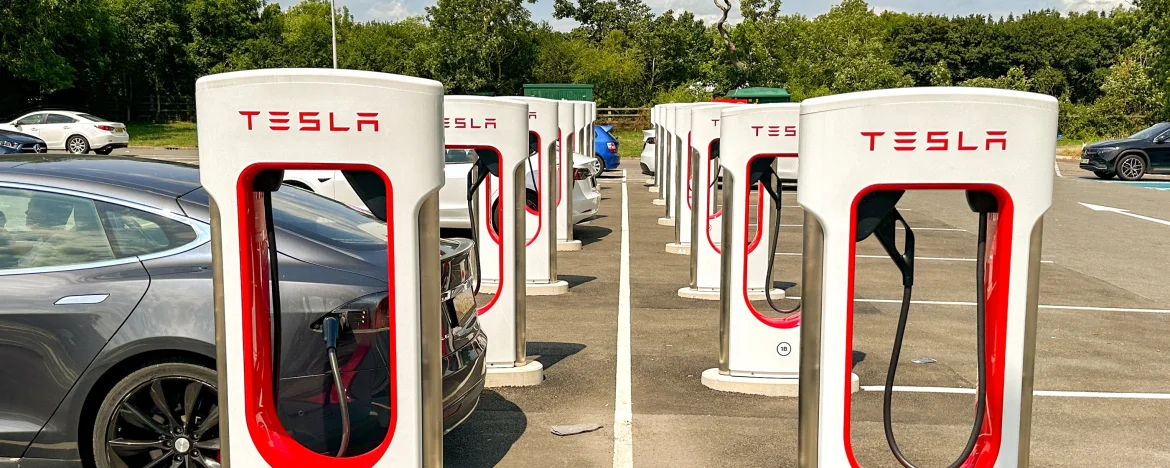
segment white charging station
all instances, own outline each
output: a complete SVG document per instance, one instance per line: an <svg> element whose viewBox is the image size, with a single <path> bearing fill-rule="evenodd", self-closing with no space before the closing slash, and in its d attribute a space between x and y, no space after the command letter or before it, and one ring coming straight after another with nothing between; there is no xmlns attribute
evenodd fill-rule
<svg viewBox="0 0 1170 468"><path fill-rule="evenodd" d="M657 192L658 196L652 200L653 205L665 206L668 187L669 166L668 161L673 139L669 125L672 120L672 109L679 104L673 103L659 105L658 128L658 137L656 141L656 166L655 175Z"/></svg>
<svg viewBox="0 0 1170 468"><path fill-rule="evenodd" d="M984 269L974 268L977 281L985 281L978 295L986 326L984 335L986 376L980 381L986 391L985 411L975 410L975 443L969 457L958 461L965 467L1028 467L1042 217L1052 202L1052 166L1059 105L1053 97L1021 92L970 88L917 88L848 94L804 101L801 113L801 153L799 202L805 211L802 357L799 444L801 467L859 467L852 448L850 384L843 380L852 370L855 257L857 238L872 227L860 213L871 197L908 190L965 190L973 210L972 190L994 200L996 212L982 212L978 236L985 239ZM907 247L912 279L912 240ZM893 237L894 224L889 224L887 238ZM900 407L904 413L921 409Z"/></svg>
<svg viewBox="0 0 1170 468"><path fill-rule="evenodd" d="M659 176L662 172L662 166L661 162L662 154L662 126L660 120L662 117L662 104L651 107L651 128L654 132L654 168L649 179L645 179L650 193L659 193Z"/></svg>
<svg viewBox="0 0 1170 468"><path fill-rule="evenodd" d="M558 148L557 175L558 181L556 199L556 234L558 251L578 251L582 249L582 241L574 239L573 206L573 194L575 187L573 157L575 151L575 109L572 101L557 101L558 117Z"/></svg>
<svg viewBox="0 0 1170 468"><path fill-rule="evenodd" d="M722 210L716 209L714 198L717 188L715 181L720 138L720 124L722 111L735 104L713 104L692 110L691 153L692 176L690 183L690 237L691 241L690 285L677 291L680 297L715 301L719 300L721 269ZM749 291L756 290L761 294L765 282L762 275L748 278Z"/></svg>
<svg viewBox="0 0 1170 468"><path fill-rule="evenodd" d="M536 210L526 206L526 257L527 295L560 295L568 292L568 282L557 279L556 203L560 185L558 166L558 101L533 97L513 97L508 99L528 104L529 134L528 138L530 155L528 163L536 167L528 167L529 179L524 185L533 184L537 203Z"/></svg>
<svg viewBox="0 0 1170 468"><path fill-rule="evenodd" d="M692 115L694 110L710 107L713 103L695 103L676 107L675 131L680 144L674 162L674 178L671 192L675 195L670 201L668 217L674 220L671 224L675 227L674 242L666 244L665 248L667 253L682 255L689 255L691 251L692 218L690 209L692 204L691 181L692 174L691 165L694 151L692 147Z"/></svg>
<svg viewBox="0 0 1170 468"><path fill-rule="evenodd" d="M218 360L221 453L223 466L250 467L318 466L335 467L443 466L442 375L440 356L429 351L438 349L441 332L439 317L431 312L441 307L439 282L424 279L439 277L438 192L443 183L442 114L443 85L431 80L369 72L319 69L272 69L207 76L196 82L201 182L211 200L212 240ZM390 424L382 444L369 452L337 458L319 454L298 443L281 424L273 396L274 375L279 375L273 352L273 314L271 291L278 288L271 280L269 239L265 221L267 201L255 184L278 187L279 179L272 185L271 172L287 169L361 170L376 173L383 179L387 225L390 357L388 370Z"/></svg>
<svg viewBox="0 0 1170 468"><path fill-rule="evenodd" d="M479 307L478 314L481 327L490 340L487 355L487 386L527 386L540 384L543 380L543 367L539 362L526 360L526 263L525 234L526 210L523 197L525 189L525 162L528 158L529 110L527 103L499 98L472 96L447 96L444 100L444 136L446 149L464 149L494 153L498 158L498 174L489 174L475 195L473 223L479 250L481 293L494 294L488 302Z"/></svg>
<svg viewBox="0 0 1170 468"><path fill-rule="evenodd" d="M729 107L722 110L720 125L720 157L723 191L723 221L720 298L721 308L720 351L719 367L706 370L701 378L704 384L716 390L772 396L796 396L798 392L800 329L800 312L782 314L762 310L752 303L753 295L749 286L751 278L763 278L763 288L773 287L773 279L767 276L769 263L774 261L769 247L773 236L779 235L773 224L775 206L765 187L765 182L751 183L752 165L761 163L773 168L777 158L797 158L800 149L797 132L800 104L773 104ZM756 200L756 221L753 233L750 211L753 196ZM784 298L784 290L771 289L772 299Z"/></svg>
<svg viewBox="0 0 1170 468"><path fill-rule="evenodd" d="M587 143L586 138L586 129L588 125L586 103L582 101L574 101L574 142L575 154L586 156L591 156L590 149L586 147Z"/></svg>

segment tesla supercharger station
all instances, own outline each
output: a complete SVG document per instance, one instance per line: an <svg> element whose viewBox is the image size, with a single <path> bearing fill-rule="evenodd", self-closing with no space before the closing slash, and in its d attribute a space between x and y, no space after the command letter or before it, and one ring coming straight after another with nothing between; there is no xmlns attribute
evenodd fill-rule
<svg viewBox="0 0 1170 468"><path fill-rule="evenodd" d="M649 188L649 193L660 193L659 178L661 171L661 163L660 165L661 151L663 146L661 142L661 126L660 122L663 106L661 105L656 105L651 108L650 124L653 131L655 140L654 159L654 168L653 173L648 180Z"/></svg>
<svg viewBox="0 0 1170 468"><path fill-rule="evenodd" d="M674 174L671 192L674 196L670 200L668 207L668 217L674 221L670 224L675 227L674 242L668 244L664 247L667 253L683 255L689 255L691 251L692 218L690 209L692 204L691 181L692 172L691 165L693 152L692 145L692 116L695 109L710 107L712 103L696 103L676 107L676 115L675 132L678 136L679 144L674 162Z"/></svg>
<svg viewBox="0 0 1170 468"><path fill-rule="evenodd" d="M568 282L557 279L556 205L560 182L558 178L558 100L531 97L513 97L508 99L526 103L529 107L528 117L529 129L528 141L530 158L528 164L536 167L529 167L526 185L531 184L536 192L536 209L526 206L526 270L528 295L560 295L568 292Z"/></svg>
<svg viewBox="0 0 1170 468"><path fill-rule="evenodd" d="M575 109L572 101L557 101L558 118L557 177L558 181L556 199L556 239L558 251L578 251L582 249L582 241L574 239L573 209L572 205L575 186L573 163L573 154L576 150L575 141Z"/></svg>
<svg viewBox="0 0 1170 468"><path fill-rule="evenodd" d="M482 186L473 195L472 228L475 232L480 268L481 292L494 293L490 300L478 308L478 316L482 328L491 341L487 354L487 386L535 386L543 381L543 367L539 362L526 360L526 261L525 241L526 207L524 202L526 162L528 158L529 108L526 103L500 98L472 96L447 96L444 100L444 136L446 149L475 149L481 159L490 154L498 158L498 170L487 175Z"/></svg>
<svg viewBox="0 0 1170 468"><path fill-rule="evenodd" d="M671 137L668 128L672 108L678 105L674 103L663 104L658 106L659 112L657 123L656 156L655 185L658 196L652 200L653 205L664 206L666 201L667 189L668 164L667 163L671 143L670 139Z"/></svg>
<svg viewBox="0 0 1170 468"><path fill-rule="evenodd" d="M201 78L197 83L201 182L210 197L220 408L223 465L239 467L385 467L442 465L442 375L440 355L430 352L440 346L439 299L438 189L443 185L442 85L434 81L372 72L280 69L229 73ZM344 459L321 455L304 447L284 428L277 412L279 363L281 334L279 301L271 300L277 293L274 240L266 222L270 193L279 189L281 170L326 169L370 171L379 198L386 223L389 256L387 325L390 345L387 364L389 424L383 443L364 453L347 453ZM296 346L320 346L324 355L326 346L318 340Z"/></svg>
<svg viewBox="0 0 1170 468"><path fill-rule="evenodd" d="M588 143L586 140L586 129L588 125L586 103L582 101L573 101L574 111L574 142L575 154L578 154L589 157L592 161L591 149L586 147Z"/></svg>
<svg viewBox="0 0 1170 468"><path fill-rule="evenodd" d="M1042 220L1052 198L1052 163L1059 106L1055 98L1022 92L968 88L921 88L849 94L805 101L801 113L801 153L799 203L805 211L802 350L799 447L801 467L860 467L852 450L850 385L842 379L851 373L853 345L855 244L871 235L878 239L902 273L904 295L899 330L890 338L900 343L913 286L913 227L902 219L896 207L899 196L907 190L948 190L965 192L969 208L979 218L973 273L977 295L975 317L980 364L972 438L953 466L977 467L1027 467L1028 460ZM887 445L901 456L886 410ZM899 347L895 345L889 375L896 375Z"/></svg>
<svg viewBox="0 0 1170 468"><path fill-rule="evenodd" d="M799 151L797 128L800 104L774 104L776 105L732 106L722 110L720 121L720 173L722 177L723 210L720 299L721 306L719 367L704 371L701 382L716 390L772 396L796 396L798 391L800 330L800 314L798 310L785 313L774 311L770 305L758 306L751 302L761 298L782 299L785 291L773 288L769 265L773 260L773 237L779 235L774 224L775 206L767 180L760 177L773 168L778 158L797 158ZM750 287L752 278L761 278L761 289L754 291ZM753 197L756 203L754 230L750 211Z"/></svg>
<svg viewBox="0 0 1170 468"><path fill-rule="evenodd" d="M588 101L586 104L586 112L587 124L586 129L588 156L592 157L596 157L596 131L595 127L597 114L596 109L596 103L592 101ZM606 170L603 164L602 171Z"/></svg>
<svg viewBox="0 0 1170 468"><path fill-rule="evenodd" d="M692 174L690 185L690 234L691 244L690 285L677 291L680 297L715 301L719 299L719 292L721 277L721 245L723 211L715 206L714 197L718 185L713 182L717 176L721 112L732 104L714 104L692 110L691 156ZM749 276L749 291L757 291L762 294L765 281L763 275ZM766 255L762 248L751 255ZM765 261L767 257L751 262L758 263Z"/></svg>

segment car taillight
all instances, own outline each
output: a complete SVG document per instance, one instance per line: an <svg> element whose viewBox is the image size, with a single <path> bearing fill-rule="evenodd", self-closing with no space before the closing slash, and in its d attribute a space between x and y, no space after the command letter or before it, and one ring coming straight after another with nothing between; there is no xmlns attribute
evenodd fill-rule
<svg viewBox="0 0 1170 468"><path fill-rule="evenodd" d="M589 169L582 168L574 169L573 176L575 181L584 180L588 179L590 177L590 173Z"/></svg>
<svg viewBox="0 0 1170 468"><path fill-rule="evenodd" d="M113 127L109 125L95 125L95 127L101 130L106 131L113 131Z"/></svg>
<svg viewBox="0 0 1170 468"><path fill-rule="evenodd" d="M616 153L618 149L617 146L616 142L607 142L607 146L608 150L612 153Z"/></svg>

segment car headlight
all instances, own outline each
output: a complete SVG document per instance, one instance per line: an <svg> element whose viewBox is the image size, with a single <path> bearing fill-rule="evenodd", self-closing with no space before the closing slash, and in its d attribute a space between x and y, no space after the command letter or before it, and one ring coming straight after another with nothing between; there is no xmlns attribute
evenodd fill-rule
<svg viewBox="0 0 1170 468"><path fill-rule="evenodd" d="M1120 147L1103 147L1101 148L1096 148L1100 153L1112 152L1116 151L1120 149Z"/></svg>
<svg viewBox="0 0 1170 468"><path fill-rule="evenodd" d="M3 147L13 149L18 149L21 145L15 142L7 141L0 141L0 147Z"/></svg>

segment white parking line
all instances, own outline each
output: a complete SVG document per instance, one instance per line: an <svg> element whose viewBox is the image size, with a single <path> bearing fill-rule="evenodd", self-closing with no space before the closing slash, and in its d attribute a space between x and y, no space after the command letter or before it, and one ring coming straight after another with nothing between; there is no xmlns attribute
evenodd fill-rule
<svg viewBox="0 0 1170 468"><path fill-rule="evenodd" d="M1170 309L1127 308L1080 306L1046 305L1038 305L1038 309L1045 310L1082 311L1101 312L1145 313L1149 314L1170 314ZM952 301L911 301L911 304L924 305L961 306L972 307L976 306L976 302ZM895 304L901 304L902 300L886 299L855 299L855 302L866 303ZM788 297L789 299L800 300L800 297Z"/></svg>
<svg viewBox="0 0 1170 468"><path fill-rule="evenodd" d="M613 468L629 468L633 466L632 439L631 347L630 340L631 310L630 257L628 198L628 184L622 183L622 211L619 280L618 329L616 352L616 381L615 406ZM623 180L625 180L625 170L623 170Z"/></svg>
<svg viewBox="0 0 1170 468"><path fill-rule="evenodd" d="M1057 177L1062 178L1063 178L1063 175L1059 167L1059 163L1058 162L1054 161L1054 167Z"/></svg>
<svg viewBox="0 0 1170 468"><path fill-rule="evenodd" d="M1106 392L1058 391L1034 390L1033 396L1054 397L1083 398L1118 399L1168 400L1170 400L1170 394L1160 393L1142 393ZM968 388L938 387L893 386L893 392L920 393L961 394L975 395L976 390ZM862 390L868 392L884 392L884 386L861 386Z"/></svg>
<svg viewBox="0 0 1170 468"><path fill-rule="evenodd" d="M977 259L969 258L955 258L933 257L923 257L915 256L915 260L932 261L957 262L975 262ZM856 255L857 258L872 259L877 259L888 260L889 256L873 255ZM802 256L802 253L793 253L783 252L776 254L780 256ZM1042 259L1041 264L1053 264L1055 261L1043 260Z"/></svg>

